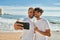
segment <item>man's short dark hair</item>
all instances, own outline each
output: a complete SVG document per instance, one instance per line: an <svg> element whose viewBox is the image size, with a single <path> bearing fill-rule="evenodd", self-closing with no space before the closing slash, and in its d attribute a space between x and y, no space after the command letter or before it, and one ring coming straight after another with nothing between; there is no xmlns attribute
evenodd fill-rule
<svg viewBox="0 0 60 40"><path fill-rule="evenodd" d="M31 6L28 10L33 9Z"/></svg>
<svg viewBox="0 0 60 40"><path fill-rule="evenodd" d="M41 13L43 13L43 10L40 8L36 8L33 10Z"/></svg>

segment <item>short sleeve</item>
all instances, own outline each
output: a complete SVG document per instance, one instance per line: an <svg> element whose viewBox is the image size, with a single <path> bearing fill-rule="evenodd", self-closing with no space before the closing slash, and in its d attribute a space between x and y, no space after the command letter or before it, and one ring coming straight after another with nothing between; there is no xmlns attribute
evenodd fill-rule
<svg viewBox="0 0 60 40"><path fill-rule="evenodd" d="M44 28L46 29L50 29L50 25L48 20L45 19L44 22Z"/></svg>

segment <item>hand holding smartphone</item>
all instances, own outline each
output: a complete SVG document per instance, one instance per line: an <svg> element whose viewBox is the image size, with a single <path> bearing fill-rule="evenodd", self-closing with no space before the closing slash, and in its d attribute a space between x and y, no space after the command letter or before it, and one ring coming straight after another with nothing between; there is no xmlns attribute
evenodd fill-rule
<svg viewBox="0 0 60 40"><path fill-rule="evenodd" d="M20 25L16 25L22 27L25 29L29 30L29 23L27 22L15 22Z"/></svg>
<svg viewBox="0 0 60 40"><path fill-rule="evenodd" d="M23 30L25 28L21 27L24 25L22 24L15 23L14 25L14 29L17 30Z"/></svg>

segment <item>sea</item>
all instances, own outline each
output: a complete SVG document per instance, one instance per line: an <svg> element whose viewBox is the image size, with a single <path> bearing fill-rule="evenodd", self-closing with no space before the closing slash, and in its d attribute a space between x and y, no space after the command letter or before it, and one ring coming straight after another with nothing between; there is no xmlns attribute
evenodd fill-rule
<svg viewBox="0 0 60 40"><path fill-rule="evenodd" d="M18 20L25 20L23 19L27 17L27 15L16 15L6 14L2 14L4 15L0 15L0 32L7 31L14 31L14 23ZM49 22L51 31L60 31L60 17L56 16L42 16L42 18L44 18L48 20Z"/></svg>

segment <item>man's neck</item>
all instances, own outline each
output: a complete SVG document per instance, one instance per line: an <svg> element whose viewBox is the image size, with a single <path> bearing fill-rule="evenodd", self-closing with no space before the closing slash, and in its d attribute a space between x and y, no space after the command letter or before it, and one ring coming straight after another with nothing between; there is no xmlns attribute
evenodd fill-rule
<svg viewBox="0 0 60 40"><path fill-rule="evenodd" d="M38 20L42 19L40 18L40 17L36 19Z"/></svg>

